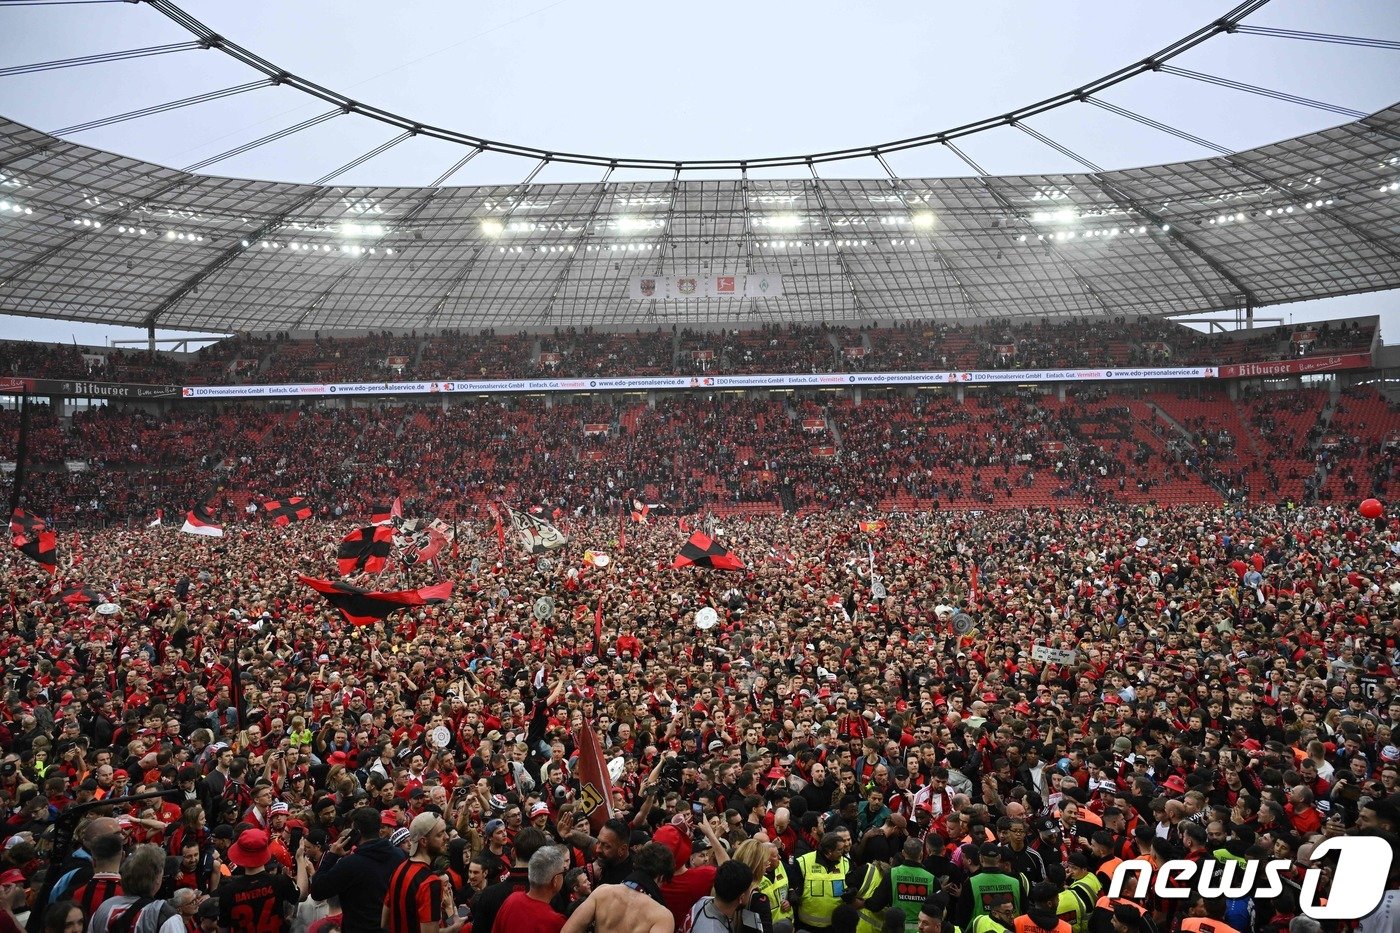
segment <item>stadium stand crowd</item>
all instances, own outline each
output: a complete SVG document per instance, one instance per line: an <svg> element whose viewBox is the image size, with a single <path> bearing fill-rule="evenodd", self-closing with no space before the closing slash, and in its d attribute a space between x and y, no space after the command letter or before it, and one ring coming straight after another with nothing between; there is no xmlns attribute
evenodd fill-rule
<svg viewBox="0 0 1400 933"><path fill-rule="evenodd" d="M1164 365L1190 366L1280 360L1307 354L1369 352L1377 333L1376 317L1209 335L1159 319L978 324L911 322L895 326L769 325L755 329L711 331L658 329L616 332L563 327L548 335L446 332L293 338L290 334L229 337L188 355L158 354L152 359L143 351L0 342L0 372L23 376L163 384L302 383L371 381L656 375L1071 368Z"/></svg>

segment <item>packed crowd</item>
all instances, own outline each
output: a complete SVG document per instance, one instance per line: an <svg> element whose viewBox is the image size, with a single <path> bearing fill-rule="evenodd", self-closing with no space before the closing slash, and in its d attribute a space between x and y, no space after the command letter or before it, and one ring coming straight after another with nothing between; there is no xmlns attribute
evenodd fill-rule
<svg viewBox="0 0 1400 933"><path fill-rule="evenodd" d="M186 355L0 341L0 372L23 376L167 384L294 383L648 375L1025 369L1217 364L1279 360L1307 353L1369 352L1377 329L1376 318L1208 335L1165 320L1050 320L966 325L942 322L908 322L885 326L769 325L744 330L701 330L665 328L615 332L565 326L547 334L445 331L424 333L294 337L287 333L231 336Z"/></svg>
<svg viewBox="0 0 1400 933"><path fill-rule="evenodd" d="M1392 525L1333 508L1140 507L905 515L844 511L739 519L690 518L748 563L742 573L668 568L686 535L674 517L559 517L567 548L536 558L500 543L488 523L465 522L439 569L390 570L371 586L393 590L451 578L452 599L353 628L296 578L333 575L335 544L353 525L315 520L200 539L165 528L65 534L58 578L47 578L14 549L0 556L0 648L5 680L0 732L0 929L181 931L434 930L512 933L565 930L846 931L1316 933L1300 910L1298 880L1319 868L1325 897L1337 859L1311 857L1319 842L1340 835L1379 835L1393 846L1400 828L1399 540ZM1105 896L1117 863L1132 857L1220 864L1272 857L1290 862L1282 891L1208 900ZM582 724L594 726L614 776L610 820L591 825L578 757ZM90 603L51 595L76 583L88 587ZM1393 866L1383 908L1393 912L1400 880ZM585 548L611 555L605 568L581 562ZM715 627L696 625L704 606L719 610ZM72 831L76 851L51 852Z"/></svg>
<svg viewBox="0 0 1400 933"><path fill-rule="evenodd" d="M109 406L58 419L42 405L31 416L31 498L35 511L62 527L145 523L160 510L172 518L217 494L225 522L258 521L257 502L300 494L311 499L323 518L367 515L379 488L393 484L418 511L460 518L480 517L487 498L499 497L596 515L616 506L629 484L649 503L663 503L675 512L808 510L856 505L878 509L1077 507L1118 502L1174 504L1233 502L1355 503L1365 493L1387 496L1400 474L1400 410L1371 388L1349 390L1327 420L1328 391L1271 392L1233 401L1219 385L1191 385L1166 391L1077 389L1065 397L1012 389L970 390L960 402L952 392L868 393L859 405L849 395L825 394L819 400L681 396L660 398L654 406L604 397L548 407L538 399L345 408L238 405L177 406L163 415ZM0 460L17 456L18 414L0 410ZM316 450L314 459L290 455L294 450Z"/></svg>

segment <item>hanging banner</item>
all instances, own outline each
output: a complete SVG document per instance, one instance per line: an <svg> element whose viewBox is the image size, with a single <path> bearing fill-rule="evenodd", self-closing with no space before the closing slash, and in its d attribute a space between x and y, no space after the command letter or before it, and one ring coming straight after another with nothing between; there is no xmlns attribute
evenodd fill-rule
<svg viewBox="0 0 1400 933"><path fill-rule="evenodd" d="M610 434L610 425L605 423L586 423L584 426L584 432L585 436L606 435Z"/></svg>
<svg viewBox="0 0 1400 933"><path fill-rule="evenodd" d="M1372 365L1372 354L1362 353L1307 357L1285 360L1255 363L1228 364L1219 367L1219 378L1249 378L1283 376L1367 368Z"/></svg>
<svg viewBox="0 0 1400 933"><path fill-rule="evenodd" d="M551 378L456 381L204 386L185 386L178 391L187 399L357 396L388 396L443 393L480 394L713 389L772 389L776 388L967 384L1025 384L1067 382L1215 379L1220 374L1215 367L1184 367L1180 368L1141 368L1110 370L995 370L947 372L815 373L608 377L598 378ZM11 380L18 383L43 380Z"/></svg>
<svg viewBox="0 0 1400 933"><path fill-rule="evenodd" d="M843 357L850 359L854 359L863 358L866 354L866 349L862 346L847 346L842 348Z"/></svg>
<svg viewBox="0 0 1400 933"><path fill-rule="evenodd" d="M629 283L629 298L635 300L747 299L783 297L783 276L779 274L754 273L748 274L640 276L633 277Z"/></svg>

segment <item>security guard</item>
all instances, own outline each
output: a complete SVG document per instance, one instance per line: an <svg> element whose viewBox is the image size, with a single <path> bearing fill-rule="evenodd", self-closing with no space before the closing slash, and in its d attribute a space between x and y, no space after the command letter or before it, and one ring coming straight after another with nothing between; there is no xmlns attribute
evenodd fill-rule
<svg viewBox="0 0 1400 933"><path fill-rule="evenodd" d="M856 867L846 879L847 899L858 909L860 918L857 927L857 933L881 933L883 922L879 911L869 906L872 898L876 896L884 882L884 875L878 864L872 862Z"/></svg>
<svg viewBox="0 0 1400 933"><path fill-rule="evenodd" d="M1071 933L1071 925L1058 916L1058 905L1059 891L1056 885L1046 882L1033 885L1027 900L1027 913L1016 917L1014 921L1014 933Z"/></svg>
<svg viewBox="0 0 1400 933"><path fill-rule="evenodd" d="M774 933L788 933L792 930L794 914L789 898L789 878L781 856L776 846L769 843L766 847L771 860L768 871L759 879L758 888L768 899L771 905Z"/></svg>
<svg viewBox="0 0 1400 933"><path fill-rule="evenodd" d="M1077 918L1071 925L1074 933L1087 933L1088 917L1102 892L1102 887L1097 876L1093 871L1093 858L1082 850L1071 853L1066 865L1067 875L1070 880L1067 892L1073 894L1078 905Z"/></svg>
<svg viewBox="0 0 1400 933"><path fill-rule="evenodd" d="M984 902L988 912L976 916L969 927L967 933L1012 933L1014 927L1015 907L1011 893L987 895Z"/></svg>
<svg viewBox="0 0 1400 933"><path fill-rule="evenodd" d="M906 839L902 852L902 863L890 868L889 877L892 905L900 908L905 916L904 933L917 933L921 908L930 895L938 891L937 880L934 875L921 867L924 846L919 839Z"/></svg>
<svg viewBox="0 0 1400 933"><path fill-rule="evenodd" d="M831 928L833 915L845 890L846 875L849 871L849 860L842 853L844 839L840 833L830 832L823 835L819 841L817 850L802 855L794 862L789 879L788 900L794 906L798 930L823 933Z"/></svg>

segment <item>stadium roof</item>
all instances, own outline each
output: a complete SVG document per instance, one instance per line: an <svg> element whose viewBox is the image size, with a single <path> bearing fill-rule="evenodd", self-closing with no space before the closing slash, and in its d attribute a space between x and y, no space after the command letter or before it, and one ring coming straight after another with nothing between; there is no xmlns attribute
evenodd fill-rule
<svg viewBox="0 0 1400 933"><path fill-rule="evenodd" d="M419 188L338 187L229 179L190 174L82 146L0 118L0 313L201 331L522 327L950 319L1166 314L1218 311L1400 287L1400 104L1356 122L1228 156L1147 168L1079 174L884 180L710 180ZM782 297L667 300L629 299L636 276L781 275Z"/></svg>

